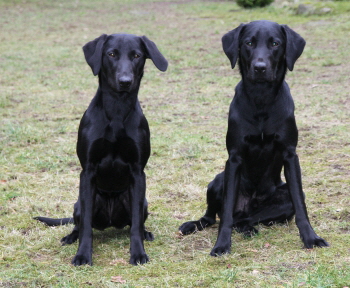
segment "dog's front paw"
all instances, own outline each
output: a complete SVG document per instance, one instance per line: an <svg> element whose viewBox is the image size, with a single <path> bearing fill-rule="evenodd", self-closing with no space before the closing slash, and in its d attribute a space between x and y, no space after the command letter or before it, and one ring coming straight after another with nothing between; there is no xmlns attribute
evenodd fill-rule
<svg viewBox="0 0 350 288"><path fill-rule="evenodd" d="M90 254L90 256L84 255L79 255L77 254L73 259L71 263L75 266L79 266L88 264L89 265L91 266L92 264L92 258Z"/></svg>
<svg viewBox="0 0 350 288"><path fill-rule="evenodd" d="M226 245L215 245L210 254L210 255L215 257L224 255L225 254L229 254L231 252L231 248L230 246L232 245L228 244Z"/></svg>
<svg viewBox="0 0 350 288"><path fill-rule="evenodd" d="M311 249L315 247L328 247L329 245L324 239L316 235L315 236L315 237L310 238L306 239L302 238L304 244L306 249Z"/></svg>
<svg viewBox="0 0 350 288"><path fill-rule="evenodd" d="M145 254L131 255L129 263L133 265L141 265L147 263L149 260L148 255L144 253Z"/></svg>

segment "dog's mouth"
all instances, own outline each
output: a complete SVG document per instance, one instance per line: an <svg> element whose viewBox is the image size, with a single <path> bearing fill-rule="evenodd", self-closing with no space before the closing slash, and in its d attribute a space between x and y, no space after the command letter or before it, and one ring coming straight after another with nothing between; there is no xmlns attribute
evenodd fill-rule
<svg viewBox="0 0 350 288"><path fill-rule="evenodd" d="M131 92L132 88L131 89L131 85L127 87L124 87L119 85L116 90L118 91L116 92Z"/></svg>
<svg viewBox="0 0 350 288"><path fill-rule="evenodd" d="M132 91L134 88L134 83L133 81L127 82L123 82L116 80L115 81L111 81L110 80L109 85L115 93L127 92L127 93Z"/></svg>
<svg viewBox="0 0 350 288"><path fill-rule="evenodd" d="M248 75L248 79L252 82L258 83L273 82L274 82L275 78L273 75L257 75L254 73L249 73Z"/></svg>
<svg viewBox="0 0 350 288"><path fill-rule="evenodd" d="M259 83L272 82L275 80L267 77L254 77L256 78L252 79L254 82Z"/></svg>
<svg viewBox="0 0 350 288"><path fill-rule="evenodd" d="M276 76L274 72L270 69L268 69L262 73L260 72L258 73L252 69L248 72L247 76L249 80L256 83L273 82L276 80Z"/></svg>
<svg viewBox="0 0 350 288"><path fill-rule="evenodd" d="M276 73L270 63L263 61L252 61L247 68L247 78L252 82L257 83L274 82L276 79Z"/></svg>

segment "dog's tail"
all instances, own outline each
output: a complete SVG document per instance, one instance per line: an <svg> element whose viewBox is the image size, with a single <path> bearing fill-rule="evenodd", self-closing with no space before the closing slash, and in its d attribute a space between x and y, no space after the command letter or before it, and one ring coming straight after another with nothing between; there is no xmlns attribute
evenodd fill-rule
<svg viewBox="0 0 350 288"><path fill-rule="evenodd" d="M70 224L74 223L74 219L72 218L61 218L57 219L44 217L37 216L39 217L34 217L33 219L37 220L47 225L48 226L58 226Z"/></svg>

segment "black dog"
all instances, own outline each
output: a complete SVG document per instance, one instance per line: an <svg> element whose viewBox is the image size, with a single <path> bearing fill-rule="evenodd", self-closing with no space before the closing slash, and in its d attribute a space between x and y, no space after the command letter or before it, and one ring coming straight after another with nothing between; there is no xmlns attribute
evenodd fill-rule
<svg viewBox="0 0 350 288"><path fill-rule="evenodd" d="M168 65L167 61L159 51L154 43L144 36L140 37L127 34L117 34L109 35L104 34L92 41L87 43L83 48L86 60L95 75L99 75L99 86L96 94L81 120L78 133L77 152L82 168L80 179L79 197L74 207L74 222L75 226L72 232L60 241L64 244L71 244L79 238L79 247L76 255L72 261L74 265L92 264L92 228L103 230L108 227L124 228L127 224L131 226L130 233L130 263L134 265L146 263L148 259L144 249L143 239L153 240L153 235L145 230L144 223L147 217L147 202L145 198L146 182L144 168L150 155L150 133L148 123L143 113L137 96L143 74L146 58L150 58L159 70L165 71ZM53 219L41 217L36 217L36 219L50 226L61 225L73 222L72 218Z"/></svg>
<svg viewBox="0 0 350 288"><path fill-rule="evenodd" d="M207 192L207 210L205 214L200 220L187 222L181 225L179 229L183 234L189 234L216 223L216 213L220 218L218 238L215 245L211 252L212 257L230 252L231 244L231 235L233 227L248 236L258 232L253 226L259 223L267 225L289 221L295 214L295 220L299 230L301 238L306 248L328 246L326 241L317 236L310 224L307 213L304 194L302 188L300 165L296 151L298 135L294 114L294 104L287 84L284 80L287 68L292 72L294 64L304 50L305 42L303 38L287 26L267 21L257 21L247 24L243 24L224 35L222 39L223 49L234 69L237 59L242 79L236 87L234 98L230 106L226 144L229 156L224 171L216 176L214 180L209 184ZM282 166L287 183L283 183L281 179Z"/></svg>

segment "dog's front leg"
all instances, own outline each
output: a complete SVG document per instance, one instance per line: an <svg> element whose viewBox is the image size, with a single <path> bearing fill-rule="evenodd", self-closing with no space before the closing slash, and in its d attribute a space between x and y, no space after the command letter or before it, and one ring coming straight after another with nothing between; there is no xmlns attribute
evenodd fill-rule
<svg viewBox="0 0 350 288"><path fill-rule="evenodd" d="M300 167L299 160L294 147L287 149L287 150L284 156L284 171L289 190L295 211L295 218L296 224L299 230L300 236L306 248L312 248L315 246L321 247L328 246L327 242L316 234L313 229L308 218L306 206L305 201L305 197L302 188L301 171Z"/></svg>
<svg viewBox="0 0 350 288"><path fill-rule="evenodd" d="M72 264L76 266L87 264L92 265L92 218L93 210L94 192L94 188L92 182L93 177L94 173L91 171L87 171L83 170L80 175L79 199L80 203L80 210L81 212L79 226L79 245L78 250L76 256L72 259Z"/></svg>
<svg viewBox="0 0 350 288"><path fill-rule="evenodd" d="M231 236L233 228L233 212L235 205L236 200L239 187L239 174L240 162L237 157L236 153L231 153L230 157L226 163L225 169L224 180L224 186L222 202L222 211L220 221L218 236L216 243L210 254L212 256L221 256L219 255L230 253L231 247Z"/></svg>
<svg viewBox="0 0 350 288"><path fill-rule="evenodd" d="M140 172L134 172L134 183L129 192L130 193L131 215L130 244L130 259L129 263L133 265L143 264L149 261L147 254L145 253L143 239L144 241L144 207L146 184L146 177L144 171Z"/></svg>

